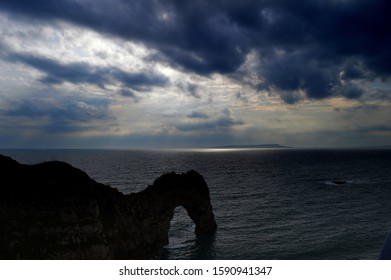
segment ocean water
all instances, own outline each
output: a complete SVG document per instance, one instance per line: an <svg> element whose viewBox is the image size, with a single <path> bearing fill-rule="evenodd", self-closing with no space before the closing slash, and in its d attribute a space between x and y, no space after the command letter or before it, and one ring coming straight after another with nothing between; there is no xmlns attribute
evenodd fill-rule
<svg viewBox="0 0 391 280"><path fill-rule="evenodd" d="M159 251L154 258L159 259L376 259L387 234L391 229L391 149L273 149L217 150L166 150L136 151L106 150L0 150L2 154L10 156L22 163L35 163L51 160L63 160L83 170L96 180L116 188L125 193L136 192L145 188L163 173L174 171L183 172L194 169L203 175L210 189L212 203L218 226L217 235L197 238L194 233L194 225L183 208L177 207L170 229L170 243ZM345 184L335 184L332 180L345 180Z"/></svg>

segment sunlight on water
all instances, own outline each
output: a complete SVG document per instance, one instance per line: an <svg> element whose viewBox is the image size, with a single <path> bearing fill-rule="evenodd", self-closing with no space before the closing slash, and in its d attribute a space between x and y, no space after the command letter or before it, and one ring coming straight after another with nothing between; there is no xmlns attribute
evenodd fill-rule
<svg viewBox="0 0 391 280"><path fill-rule="evenodd" d="M186 148L182 149L158 149L153 151L162 152L183 152L208 153L215 153L236 152L257 151L264 151L283 150L287 150L284 148Z"/></svg>

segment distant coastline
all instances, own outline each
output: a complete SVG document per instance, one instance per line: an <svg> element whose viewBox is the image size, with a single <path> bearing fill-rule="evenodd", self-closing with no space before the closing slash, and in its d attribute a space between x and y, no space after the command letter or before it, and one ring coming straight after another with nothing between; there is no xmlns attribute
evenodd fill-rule
<svg viewBox="0 0 391 280"><path fill-rule="evenodd" d="M220 149L249 149L254 148L252 149L267 148L292 148L292 147L280 145L281 144L260 144L256 145L232 145L218 146L213 148Z"/></svg>

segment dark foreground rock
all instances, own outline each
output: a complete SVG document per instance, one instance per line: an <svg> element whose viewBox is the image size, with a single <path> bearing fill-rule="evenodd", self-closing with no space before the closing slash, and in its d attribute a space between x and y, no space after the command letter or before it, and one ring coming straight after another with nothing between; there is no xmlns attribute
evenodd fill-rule
<svg viewBox="0 0 391 280"><path fill-rule="evenodd" d="M179 206L183 206L195 224L197 235L214 233L217 228L212 210L208 188L202 176L194 170L184 174L169 173L158 178L153 185L138 193L125 195L113 188L96 182L85 173L64 162L48 162L35 165L23 165L8 157L0 155L0 259L104 259L149 258L156 249L168 243L168 232L174 209Z"/></svg>

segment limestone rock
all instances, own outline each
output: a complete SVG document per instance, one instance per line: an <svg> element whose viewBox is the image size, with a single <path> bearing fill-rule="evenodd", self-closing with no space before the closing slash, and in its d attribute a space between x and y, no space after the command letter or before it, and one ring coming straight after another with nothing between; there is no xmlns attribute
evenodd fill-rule
<svg viewBox="0 0 391 280"><path fill-rule="evenodd" d="M23 165L8 157L0 155L1 184L0 191L0 259L102 259L149 258L158 247L168 243L168 233L174 209L182 205L196 225L196 235L213 234L217 228L210 201L209 190L205 181L201 175L193 170L183 174L169 173L160 177L150 186L138 193L125 195L113 188L96 182L85 173L64 162L49 162L33 165Z"/></svg>

